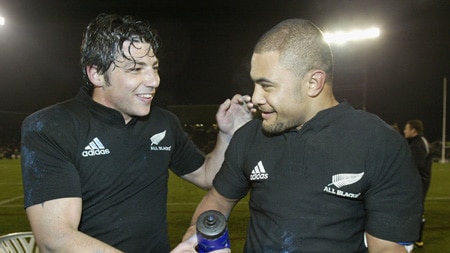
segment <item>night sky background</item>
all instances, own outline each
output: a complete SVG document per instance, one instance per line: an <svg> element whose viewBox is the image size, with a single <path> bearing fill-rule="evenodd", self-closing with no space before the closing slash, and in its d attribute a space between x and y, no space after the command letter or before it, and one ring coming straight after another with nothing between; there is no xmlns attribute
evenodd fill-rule
<svg viewBox="0 0 450 253"><path fill-rule="evenodd" d="M253 85L249 77L249 64L253 46L262 34L280 21L290 18L302 18L311 20L325 31L347 30L377 26L381 29L380 37L371 41L353 42L340 46L333 46L335 61L335 93L338 100L347 100L358 109L363 107L363 92L364 66L367 66L367 111L378 115L389 124L398 123L402 129L408 119L420 119L424 121L426 136L431 142L442 138L443 92L443 78L450 78L450 0L312 0L208 1L150 0L146 1L24 0L0 0L0 16L5 16L6 24L0 27L0 112L25 115L41 108L73 97L83 84L79 61L79 49L84 29L91 20L101 12L135 15L150 21L158 31L163 46L159 52L161 83L155 102L162 106L183 105L218 104L236 93L252 94ZM450 128L447 123L447 134Z"/></svg>

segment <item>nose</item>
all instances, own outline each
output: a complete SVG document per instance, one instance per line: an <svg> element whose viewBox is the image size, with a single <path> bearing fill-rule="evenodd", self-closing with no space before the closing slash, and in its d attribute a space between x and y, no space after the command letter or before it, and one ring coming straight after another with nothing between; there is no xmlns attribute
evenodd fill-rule
<svg viewBox="0 0 450 253"><path fill-rule="evenodd" d="M149 72L145 74L145 78L144 85L150 87L154 88L155 89L159 87L160 82L160 78L159 74L157 70L152 69L148 71Z"/></svg>
<svg viewBox="0 0 450 253"><path fill-rule="evenodd" d="M255 105L261 105L266 103L266 100L264 96L264 93L261 86L260 85L256 85L255 84L254 89L252 96L252 103Z"/></svg>

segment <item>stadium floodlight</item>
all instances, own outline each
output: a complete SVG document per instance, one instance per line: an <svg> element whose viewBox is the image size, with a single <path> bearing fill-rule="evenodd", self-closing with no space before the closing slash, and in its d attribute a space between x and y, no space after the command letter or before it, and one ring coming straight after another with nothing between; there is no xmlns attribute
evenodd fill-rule
<svg viewBox="0 0 450 253"><path fill-rule="evenodd" d="M0 17L0 26L6 25L5 24L5 18L1 16Z"/></svg>
<svg viewBox="0 0 450 253"><path fill-rule="evenodd" d="M324 40L330 44L336 44L341 45L347 42L352 41L357 41L378 38L380 35L380 29L376 27L372 27L364 30L360 29L357 29L346 32L341 31L332 33L328 32L324 32ZM366 112L367 94L367 64L366 47L364 47L364 54L363 77L363 102L362 109Z"/></svg>
<svg viewBox="0 0 450 253"><path fill-rule="evenodd" d="M380 36L380 29L376 27L372 27L364 30L358 29L352 30L347 32L343 32L341 31L332 33L328 32L324 32L324 38L328 43L343 44L349 41L362 40L376 38Z"/></svg>

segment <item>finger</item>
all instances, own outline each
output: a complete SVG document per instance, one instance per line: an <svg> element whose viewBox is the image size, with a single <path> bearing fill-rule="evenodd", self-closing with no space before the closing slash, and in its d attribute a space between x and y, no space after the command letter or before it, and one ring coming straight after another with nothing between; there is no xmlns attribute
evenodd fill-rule
<svg viewBox="0 0 450 253"><path fill-rule="evenodd" d="M249 100L246 104L249 109L250 107L250 109L255 107L255 105L250 101Z"/></svg>
<svg viewBox="0 0 450 253"><path fill-rule="evenodd" d="M211 253L231 253L231 249L227 248L218 250L215 251L211 251Z"/></svg>
<svg viewBox="0 0 450 253"><path fill-rule="evenodd" d="M188 239L177 245L177 247L172 250L171 253L190 252L197 252L195 249L196 244L197 246L197 237L194 233L194 235L188 238Z"/></svg>
<svg viewBox="0 0 450 253"><path fill-rule="evenodd" d="M186 243L187 241L190 245L195 246L197 245L197 235L195 234L193 235L186 240Z"/></svg>
<svg viewBox="0 0 450 253"><path fill-rule="evenodd" d="M228 109L231 105L232 101L229 99L227 99L220 105L219 110L220 111L224 111L228 110Z"/></svg>
<svg viewBox="0 0 450 253"><path fill-rule="evenodd" d="M243 95L239 97L239 103L243 105L244 105L250 102L251 101L251 97L247 95Z"/></svg>
<svg viewBox="0 0 450 253"><path fill-rule="evenodd" d="M242 101L242 95L238 94L236 94L232 97L231 102L234 103L238 104L242 103L243 99Z"/></svg>
<svg viewBox="0 0 450 253"><path fill-rule="evenodd" d="M242 97L244 102L246 103L251 102L251 96L247 95L243 95Z"/></svg>

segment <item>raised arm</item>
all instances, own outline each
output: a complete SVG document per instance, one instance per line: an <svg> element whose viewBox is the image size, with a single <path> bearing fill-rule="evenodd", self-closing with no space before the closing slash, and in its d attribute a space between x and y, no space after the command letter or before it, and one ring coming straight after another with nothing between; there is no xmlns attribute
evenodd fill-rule
<svg viewBox="0 0 450 253"><path fill-rule="evenodd" d="M212 181L220 168L224 159L224 154L228 146L230 140L236 130L249 121L252 117L251 107L252 107L250 96L244 96L237 94L232 99L228 99L223 103L220 106L216 115L216 119L220 130L218 134L215 147L206 157L204 164L197 170L189 174L183 176L183 178L195 184L196 185L205 189L210 189L212 186Z"/></svg>
<svg viewBox="0 0 450 253"><path fill-rule="evenodd" d="M220 194L213 187L205 196L200 203L197 208L191 220L190 226L187 231L183 237L182 242L170 253L192 252L192 253L196 252L195 248L197 244L196 229L196 222L199 216L204 212L210 210L215 210L219 211L223 214L228 218L231 211L236 204L240 200L234 199L230 199L226 198ZM217 253L226 252L230 252L228 248L223 250L217 251Z"/></svg>
<svg viewBox="0 0 450 253"><path fill-rule="evenodd" d="M26 211L32 230L41 253L59 252L72 253L70 252L103 253L116 253L121 252L113 247L87 235L78 231L79 221L80 223L82 202L81 198L61 198L52 200L39 204L28 207Z"/></svg>

